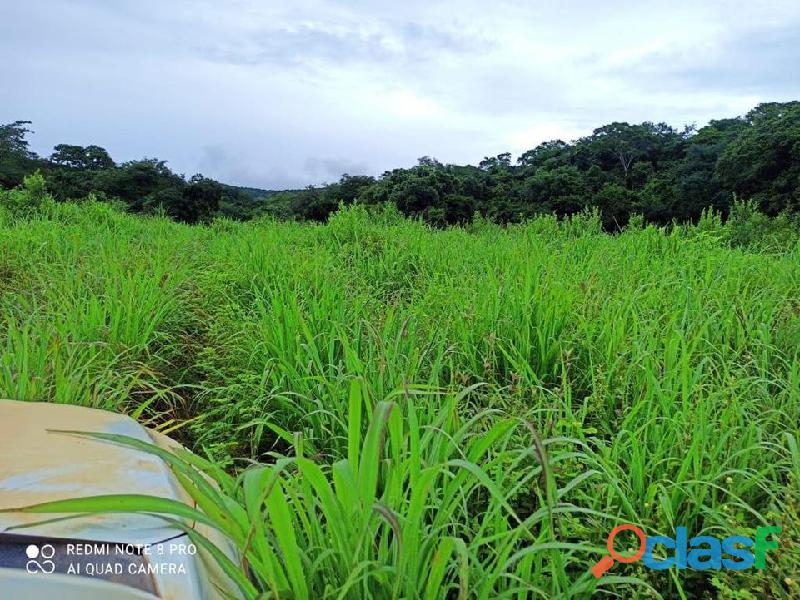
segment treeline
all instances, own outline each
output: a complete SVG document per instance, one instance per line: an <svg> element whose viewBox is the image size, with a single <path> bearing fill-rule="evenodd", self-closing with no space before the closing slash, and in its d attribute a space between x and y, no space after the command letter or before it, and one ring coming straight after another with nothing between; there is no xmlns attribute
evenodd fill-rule
<svg viewBox="0 0 800 600"><path fill-rule="evenodd" d="M197 223L218 214L242 220L260 215L323 221L342 204L360 203L369 204L392 203L404 214L439 226L469 222L476 214L499 223L518 222L540 214L571 215L593 206L599 209L605 229L623 227L634 213L653 223L696 221L709 206L725 217L736 199L747 200L768 216L797 211L800 206L800 101L761 104L742 117L714 120L700 129L690 126L678 130L664 123L612 123L594 130L592 134L571 142L559 140L545 142L513 160L510 152L483 159L478 166L443 164L431 157L420 158L416 167L390 170L379 177L343 175L337 183L255 197L254 191L227 186L201 176L186 179L171 172L164 162L152 158L116 165L103 148L59 145L48 159L38 158L27 149L27 121L0 127L0 186L16 186L25 174L40 168L57 198L79 198L91 192L124 201L131 210L139 212L162 210L179 220Z"/></svg>
<svg viewBox="0 0 800 600"><path fill-rule="evenodd" d="M92 195L102 200L113 200L121 202L132 212L143 213L163 212L174 219L189 223L207 222L217 215L244 220L254 215L261 202L246 190L223 184L199 174L189 178L173 172L162 159L146 158L117 164L104 148L94 145L84 146L64 144L57 145L49 157L43 158L30 151L27 134L31 133L29 121L17 121L0 127L0 187L8 189L19 186L26 176L38 171L44 175L48 191L57 200L80 199Z"/></svg>

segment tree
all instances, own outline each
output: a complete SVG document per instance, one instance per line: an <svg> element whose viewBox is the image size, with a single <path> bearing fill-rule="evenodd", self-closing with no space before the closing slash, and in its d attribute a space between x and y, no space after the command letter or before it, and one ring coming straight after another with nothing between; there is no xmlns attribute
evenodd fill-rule
<svg viewBox="0 0 800 600"><path fill-rule="evenodd" d="M716 172L723 185L744 199L754 199L768 214L775 214L788 208L796 209L800 203L800 102L793 102L760 104L745 116L745 125L739 135L725 147L716 165Z"/></svg>
<svg viewBox="0 0 800 600"><path fill-rule="evenodd" d="M356 201L364 190L375 183L375 178L370 176L352 176L348 174L343 174L339 182L328 186L325 192L326 199L336 207L340 204L350 204Z"/></svg>
<svg viewBox="0 0 800 600"><path fill-rule="evenodd" d="M573 156L573 148L568 144L561 140L554 140L541 143L533 149L525 152L518 158L517 162L519 166L523 167L546 168L554 168L571 164Z"/></svg>
<svg viewBox="0 0 800 600"><path fill-rule="evenodd" d="M442 226L468 222L475 213L502 222L515 222L543 212L566 216L592 206L600 208L605 228L613 229L625 223L633 210L649 221L663 224L698 219L708 206L726 215L736 194L768 213L800 209L800 102L760 104L743 117L715 120L696 131L693 125L678 129L663 123L612 122L575 141L549 140L521 154L513 165L510 152L484 158L477 166L445 164L430 156L421 156L414 167L386 171L378 178L345 174L336 183L273 193L225 186L199 175L189 181L169 169L164 161L150 158L116 165L103 147L58 144L47 162L40 159L28 148L29 121L17 121L0 127L0 187L17 186L25 175L41 169L56 199L81 198L92 192L124 201L133 212L149 212L161 208L175 219L191 223L208 221L215 213L242 220L265 213L276 217L325 221L340 205L391 203L403 214Z"/></svg>
<svg viewBox="0 0 800 600"><path fill-rule="evenodd" d="M680 132L663 123L654 124L650 122L633 125L623 122L614 122L594 130L591 136L581 138L576 145L576 161L583 169L596 164L606 171L617 173L626 185L630 185L631 170L637 161L648 161L656 171L661 167L661 163L679 158L682 151L682 146L689 134L689 129Z"/></svg>
<svg viewBox="0 0 800 600"><path fill-rule="evenodd" d="M54 151L50 157L50 162L58 166L75 169L91 171L111 168L115 166L113 161L107 151L103 148L95 145L91 145L86 147L74 145L60 144L54 147Z"/></svg>
<svg viewBox="0 0 800 600"><path fill-rule="evenodd" d="M35 156L29 149L29 143L26 138L28 133L34 132L26 126L32 124L32 121L19 120L8 124L0 125L0 158L4 158L8 155L15 154L30 158L35 158Z"/></svg>
<svg viewBox="0 0 800 600"><path fill-rule="evenodd" d="M24 177L22 185L8 191L0 192L0 208L4 208L9 211L12 216L25 218L30 217L42 211L52 202L52 197L47 193L46 182L40 171L36 171L32 174Z"/></svg>
<svg viewBox="0 0 800 600"><path fill-rule="evenodd" d="M507 152L499 154L495 157L485 157L479 164L479 169L486 171L490 171L508 169L511 167L511 154Z"/></svg>
<svg viewBox="0 0 800 600"><path fill-rule="evenodd" d="M293 193L294 197L291 206L291 212L302 218L323 222L327 221L330 214L336 211L340 205L352 204L361 198L363 192L375 184L375 179L370 176L352 176L348 174L344 174L337 183L321 187L308 186L305 190ZM368 198L364 198L368 202L372 201Z"/></svg>
<svg viewBox="0 0 800 600"><path fill-rule="evenodd" d="M192 177L187 185L182 189L180 201L168 209L168 214L177 220L192 224L200 222L209 222L218 211L223 192L223 187L220 183L197 174Z"/></svg>
<svg viewBox="0 0 800 600"><path fill-rule="evenodd" d="M179 192L186 184L182 177L172 172L167 166L165 161L145 158L140 160L126 162L116 168L97 171L93 181L94 189L102 192L109 196L117 197L127 204L133 212L142 212L157 204L153 195L160 193L169 188L176 188ZM168 197L162 194L161 203Z"/></svg>
<svg viewBox="0 0 800 600"><path fill-rule="evenodd" d="M155 213L161 210L168 216L175 220L190 224L205 223L210 221L218 211L220 201L223 191L223 186L217 182L197 174L190 179L189 183L183 186L169 186L158 189L146 196L143 202L143 207L146 212Z"/></svg>
<svg viewBox="0 0 800 600"><path fill-rule="evenodd" d="M220 184L222 188L222 193L219 201L218 214L230 219L243 221L256 217L260 208L266 203L266 198L257 199L252 195L240 188L232 186Z"/></svg>
<svg viewBox="0 0 800 600"><path fill-rule="evenodd" d="M324 197L324 189L313 186L307 186L305 189L295 193L291 206L291 213L303 219L325 222L333 211L335 211L337 206Z"/></svg>
<svg viewBox="0 0 800 600"><path fill-rule="evenodd" d="M524 217L539 213L555 213L562 216L578 212L587 206L590 199L587 182L582 172L574 166L565 166L550 170L539 169L533 176L526 179L524 185L524 192L527 205Z"/></svg>
<svg viewBox="0 0 800 600"><path fill-rule="evenodd" d="M640 202L637 193L616 182L612 182L605 185L592 199L592 204L600 209L604 228L608 230L618 230L626 225L631 214L640 210Z"/></svg>
<svg viewBox="0 0 800 600"><path fill-rule="evenodd" d="M411 176L394 187L389 196L389 200L394 203L401 212L408 216L417 216L432 208L444 209L441 197L432 178L421 176Z"/></svg>
<svg viewBox="0 0 800 600"><path fill-rule="evenodd" d="M60 200L75 199L85 197L95 189L94 174L102 170L115 168L115 164L106 150L96 145L84 146L60 144L54 147L54 151L49 158L48 173L47 178L55 196Z"/></svg>
<svg viewBox="0 0 800 600"><path fill-rule="evenodd" d="M443 166L437 159L426 155L417 159L418 166L422 167L439 168Z"/></svg>
<svg viewBox="0 0 800 600"><path fill-rule="evenodd" d="M716 172L716 165L723 151L743 130L747 123L742 119L732 119L714 120L687 139L683 156L652 176L643 186L642 194L643 214L648 220L661 223L668 223L674 219L680 222L699 219L704 209L710 207L723 214L727 214L732 196L731 190L725 189Z"/></svg>
<svg viewBox="0 0 800 600"><path fill-rule="evenodd" d="M438 165L422 164L410 169L398 169L384 174L381 181L361 190L360 196L366 203L391 202L406 216L421 217L430 223L438 225L454 224L468 221L481 202L474 194L481 192L480 173L475 167L458 167L436 163Z"/></svg>
<svg viewBox="0 0 800 600"><path fill-rule="evenodd" d="M28 128L30 121L21 120L6 124L0 124L0 187L8 188L20 185L26 175L32 173L41 166L35 153L30 151L27 135L33 131Z"/></svg>

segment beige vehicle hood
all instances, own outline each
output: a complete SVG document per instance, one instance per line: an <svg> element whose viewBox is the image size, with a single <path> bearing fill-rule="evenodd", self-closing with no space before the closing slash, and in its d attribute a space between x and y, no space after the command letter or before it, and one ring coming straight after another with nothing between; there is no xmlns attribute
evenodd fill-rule
<svg viewBox="0 0 800 600"><path fill-rule="evenodd" d="M179 500L193 506L191 499L180 486L165 463L158 457L115 444L80 436L60 433L53 430L68 430L126 435L169 449L178 445L165 436L148 430L129 417L105 411L70 405L0 400L0 509L10 509L47 501L109 494L144 494ZM77 517L45 523L60 515L12 513L0 513L0 534L8 534L120 544L154 544L166 540L189 541L182 531L168 526L157 517L137 514L103 514ZM185 555L147 558L150 563L167 561L183 565L181 574L162 574L154 576L158 597L172 600L207 599L222 597L218 588L224 588L229 598L232 588L216 567L201 559L202 552L194 556ZM235 554L227 541L215 532L196 528L235 560ZM3 591L4 571L0 568L0 598ZM10 571L5 571L6 584L11 586ZM31 585L43 578L31 577ZM16 573L16 586L21 573ZM33 523L41 524L17 529Z"/></svg>

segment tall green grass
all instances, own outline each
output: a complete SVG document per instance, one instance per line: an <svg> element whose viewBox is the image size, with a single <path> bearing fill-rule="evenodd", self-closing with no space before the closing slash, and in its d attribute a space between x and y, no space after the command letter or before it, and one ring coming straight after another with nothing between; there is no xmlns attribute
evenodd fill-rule
<svg viewBox="0 0 800 600"><path fill-rule="evenodd" d="M27 508L27 512L119 512L123 510L161 514L186 531L198 546L211 552L245 597L307 598L547 598L583 596L599 587L584 567L598 547L590 543L561 541L561 530L566 518L608 519L612 516L565 501L598 472L590 470L558 489L551 468L560 459L586 459L580 450L548 458L547 445L572 444L571 440L542 441L525 421L486 408L463 420L458 407L470 391L444 396L416 389L400 391L375 404L364 398L360 382L354 381L349 392L347 454L328 465L308 456L298 435L291 455L245 469L235 478L212 463L182 452L175 455L132 438L103 434L88 435L162 456L194 499L197 509L169 500L130 495L101 496L90 499L58 501ZM204 523L224 533L235 544L242 562L234 564L188 523ZM602 581L603 586L633 585L655 592L638 578L616 576ZM517 436L529 441L518 445Z"/></svg>
<svg viewBox="0 0 800 600"><path fill-rule="evenodd" d="M238 544L253 578L243 591L295 597L588 597L596 584L587 574L613 525L632 521L653 534L669 534L680 524L697 534L732 535L769 523L784 527L780 553L762 573L649 572L638 565L617 565L600 590L623 597L747 597L797 597L797 577L798 427L800 415L800 249L793 244L742 247L743 225L707 217L698 225L662 229L638 226L614 237L602 233L597 215L585 214L560 222L548 216L508 229L480 222L468 228L436 231L387 211L370 217L359 207L338 212L326 226L265 221L192 227L127 216L92 202L51 206L46 216L5 221L0 230L0 397L78 403L130 412L151 424L161 425L210 461L177 457L173 468L191 481L203 470L219 483L219 490L197 486L198 506Z"/></svg>

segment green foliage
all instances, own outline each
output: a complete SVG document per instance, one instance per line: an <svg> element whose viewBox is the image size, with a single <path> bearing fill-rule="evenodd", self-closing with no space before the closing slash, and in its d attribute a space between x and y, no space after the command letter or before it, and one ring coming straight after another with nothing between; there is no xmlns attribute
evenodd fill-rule
<svg viewBox="0 0 800 600"><path fill-rule="evenodd" d="M608 183L594 196L592 205L598 208L601 213L604 227L608 230L617 230L625 226L630 215L639 208L639 198L637 194L618 183Z"/></svg>
<svg viewBox="0 0 800 600"><path fill-rule="evenodd" d="M390 205L353 204L331 215L326 226L264 218L246 224L224 219L191 227L164 218L131 216L88 198L79 204L59 203L27 220L0 221L0 397L81 404L127 411L175 436L212 461L181 455L169 461L189 481L200 482L199 468L219 484L189 486L205 519L222 529L244 554L248 565L227 565L248 596L279 591L301 596L384 597L588 597L601 591L629 597L699 598L744 589L756 597L792 597L798 559L790 544L760 573L654 572L637 565L617 565L598 591L587 569L601 556L609 529L620 522L636 523L652 534L672 532L679 523L697 534L739 534L765 523L783 526L787 545L796 539L800 381L799 264L797 243L762 244L762 235L785 226L742 204L727 222L708 210L697 226L653 227L636 218L617 237L603 233L601 212L586 210L564 220L548 214L506 228L482 218L467 228L436 229L404 218ZM71 510L193 510L135 496L71 505Z"/></svg>
<svg viewBox="0 0 800 600"><path fill-rule="evenodd" d="M198 174L189 180L171 171L164 160L144 159L116 165L107 152L98 146L57 145L47 162L28 151L27 120L0 126L0 187L13 187L36 168L43 169L57 200L80 198L92 193L122 200L132 212L167 215L184 223L207 223L217 215L241 221L265 215L283 219L325 222L342 204L393 204L404 215L440 227L466 224L477 214L503 224L521 222L546 213L564 218L590 207L598 208L606 231L620 231L633 213L641 213L646 221L660 225L695 222L710 208L726 218L734 196L754 201L760 210L771 216L784 212L796 212L800 204L800 102L760 104L743 117L715 120L696 131L692 125L679 130L664 123L612 123L595 129L592 134L569 143L561 140L546 141L520 155L515 165L509 152L485 158L476 166L444 164L426 155L413 168L388 170L379 178L345 174L335 183L282 192L225 186Z"/></svg>
<svg viewBox="0 0 800 600"><path fill-rule="evenodd" d="M53 204L52 196L48 195L45 179L38 170L35 173L24 177L22 185L17 188L6 191L0 190L0 203L12 218L29 218L47 211Z"/></svg>
<svg viewBox="0 0 800 600"><path fill-rule="evenodd" d="M788 208L796 210L800 201L800 101L782 103L764 103L750 111L745 118L746 126L737 138L725 148L719 159L717 167L721 180L741 197L754 200L764 210L773 215Z"/></svg>
<svg viewBox="0 0 800 600"><path fill-rule="evenodd" d="M173 204L180 202L183 182L182 178L172 172L167 166L165 161L154 159L144 159L136 161L131 161L121 164L118 168L102 170L93 177L93 188L110 196L117 197L127 204L133 212L143 212L147 209L154 209L160 205L166 209Z"/></svg>
<svg viewBox="0 0 800 600"><path fill-rule="evenodd" d="M32 155L29 149L29 143L26 138L28 134L33 132L27 126L31 124L31 121L20 120L9 124L0 125L0 158L6 158L10 155L22 155L30 158Z"/></svg>
<svg viewBox="0 0 800 600"><path fill-rule="evenodd" d="M86 147L64 144L60 144L54 147L54 151L49 160L52 164L79 170L98 170L109 169L116 166L106 150L96 145L91 145Z"/></svg>
<svg viewBox="0 0 800 600"><path fill-rule="evenodd" d="M800 238L800 224L795 216L783 212L775 218L770 218L759 210L757 203L753 199L745 202L739 200L732 205L726 228L727 240L733 247L747 247L764 251L781 252L797 243Z"/></svg>
<svg viewBox="0 0 800 600"><path fill-rule="evenodd" d="M633 231L638 231L643 229L645 225L645 221L643 215L640 213L633 213L629 218L627 226L627 229Z"/></svg>
<svg viewBox="0 0 800 600"><path fill-rule="evenodd" d="M732 223L729 223L727 229L723 224L723 220L720 214L713 210L713 208L703 210L700 218L696 224L695 231L699 237L709 239L714 243L718 242L725 239L729 240L731 236Z"/></svg>
<svg viewBox="0 0 800 600"><path fill-rule="evenodd" d="M615 122L593 130L592 135L577 141L575 145L575 153L578 164L597 165L605 172L611 172L621 179L625 184L629 183L637 166L648 164L656 168L662 163L668 162L680 157L683 144L691 131L679 132L664 123L655 124L648 122L633 125L623 122Z"/></svg>
<svg viewBox="0 0 800 600"><path fill-rule="evenodd" d="M568 236L577 237L591 236L601 234L603 230L602 218L600 209L596 208L587 208L579 212L572 214L564 220L562 229Z"/></svg>
<svg viewBox="0 0 800 600"><path fill-rule="evenodd" d="M31 132L26 126L29 122L21 121L0 127L0 187L12 187L22 182L24 175L40 170L48 182L48 187L58 201L77 200L91 195L104 201L121 202L131 211L152 214L164 214L178 221L192 223L209 222L216 215L239 220L254 218L261 204L251 195L255 190L226 186L197 174L187 181L184 176L173 173L163 160L145 159L116 165L106 150L96 145L83 146L64 144L57 145L47 161L42 161L29 151L26 135Z"/></svg>
<svg viewBox="0 0 800 600"><path fill-rule="evenodd" d="M393 202L407 216L421 216L436 226L464 222L475 212L503 223L521 221L542 213L554 213L563 218L591 206L600 208L604 229L612 231L623 227L631 214L640 212L648 222L663 223L696 221L708 207L726 216L734 193L757 200L760 209L772 214L797 207L800 132L795 125L798 103L762 104L744 118L716 120L696 132L691 126L679 131L665 124L616 122L596 129L591 135L569 143L558 140L544 143L522 154L514 167L508 153L486 158L475 168L446 165L424 156L417 167L390 171L361 195L370 202Z"/></svg>
<svg viewBox="0 0 800 600"><path fill-rule="evenodd" d="M0 124L0 190L4 188L13 188L22 184L23 178L42 166L37 156L29 150L29 144L26 138L27 134L33 132L26 126L31 125L31 121L16 121L9 124Z"/></svg>
<svg viewBox="0 0 800 600"><path fill-rule="evenodd" d="M373 402L356 379L350 386L346 456L328 465L308 456L300 437L294 440L291 455L277 458L272 464L253 464L234 478L221 472L216 465L180 453L174 456L130 438L100 435L90 436L132 446L166 458L197 504L206 514L188 513L185 505L133 496L114 496L44 504L26 510L33 513L118 511L123 507L144 512L157 511L175 518L190 517L219 529L235 544L251 577L246 580L240 567L218 556L221 566L233 574L245 598L256 598L263 592L278 597L313 598L331 595L342 598L485 598L552 597L584 593L597 587L588 571L572 584L561 573L549 580L538 573L542 561L557 555L561 568L582 571L590 546L579 543L557 543L551 502L570 489L547 489L552 484L542 444L519 418L492 418L492 411L484 410L468 420L459 419L457 407L466 395L441 397L422 390L396 391L388 401ZM544 489L534 495L535 510L520 516L511 504L521 490L538 486L537 479L542 478ZM580 510L566 505L559 512L561 520ZM189 530L202 549L212 543ZM619 578L616 582L621 589L625 583L644 585L634 579ZM583 479L568 486L573 490L587 484ZM216 489L205 483L204 476L216 480Z"/></svg>

